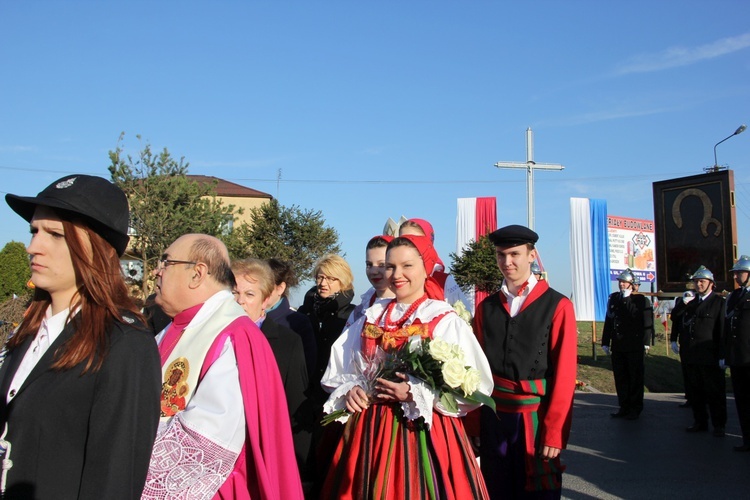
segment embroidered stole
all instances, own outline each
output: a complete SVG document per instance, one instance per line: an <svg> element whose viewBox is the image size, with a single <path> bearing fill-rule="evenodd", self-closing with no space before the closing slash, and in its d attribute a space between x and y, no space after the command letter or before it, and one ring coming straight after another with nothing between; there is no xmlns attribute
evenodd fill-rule
<svg viewBox="0 0 750 500"><path fill-rule="evenodd" d="M209 349L219 334L233 321L245 313L232 298L226 300L208 317L197 323L191 321L185 329L163 366L163 379L161 399L161 421L164 422L180 411L184 410L195 390L199 379L201 367L208 353Z"/></svg>

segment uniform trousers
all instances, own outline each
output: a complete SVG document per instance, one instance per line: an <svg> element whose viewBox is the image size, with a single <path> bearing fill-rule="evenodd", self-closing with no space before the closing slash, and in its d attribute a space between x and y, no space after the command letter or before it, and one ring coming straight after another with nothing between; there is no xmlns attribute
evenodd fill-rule
<svg viewBox="0 0 750 500"><path fill-rule="evenodd" d="M645 368L643 351L625 352L613 351L611 357L614 377L619 406L622 413L639 416L643 408L644 390L644 374Z"/></svg>
<svg viewBox="0 0 750 500"><path fill-rule="evenodd" d="M689 384L688 365L684 360L682 354L680 354L680 359L681 369L683 380L685 395L687 402L692 403L692 399L691 388Z"/></svg>
<svg viewBox="0 0 750 500"><path fill-rule="evenodd" d="M699 425L707 425L710 413L712 426L725 428L727 419L725 373L717 364L706 365L690 363L687 370L691 389L692 407L695 423Z"/></svg>
<svg viewBox="0 0 750 500"><path fill-rule="evenodd" d="M734 396L743 438L743 444L750 445L750 366L733 366L730 370Z"/></svg>

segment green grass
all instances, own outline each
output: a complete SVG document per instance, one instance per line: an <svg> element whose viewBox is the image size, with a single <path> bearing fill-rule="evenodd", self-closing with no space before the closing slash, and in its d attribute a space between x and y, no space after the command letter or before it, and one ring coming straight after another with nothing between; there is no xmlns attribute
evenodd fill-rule
<svg viewBox="0 0 750 500"><path fill-rule="evenodd" d="M601 335L603 327L603 322L596 323L596 360L592 353L592 322L578 322L578 380L590 387L601 392L614 393L615 391L611 360L601 349ZM656 327L656 341L645 358L645 388L647 392L657 392L680 393L684 392L679 356L675 355L669 348L669 343L662 324L658 323ZM731 389L730 383L727 390Z"/></svg>

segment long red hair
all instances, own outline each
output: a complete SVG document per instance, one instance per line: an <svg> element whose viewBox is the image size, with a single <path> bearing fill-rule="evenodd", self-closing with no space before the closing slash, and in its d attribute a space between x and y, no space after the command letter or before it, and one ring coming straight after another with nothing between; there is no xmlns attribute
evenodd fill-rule
<svg viewBox="0 0 750 500"><path fill-rule="evenodd" d="M85 223L79 220L66 218L64 214L54 211L62 221L65 239L68 246L75 271L78 289L70 305L70 312L80 311L71 319L77 332L55 352L55 361L51 368L58 370L68 370L85 361L82 373L99 371L107 354L109 340L107 332L115 320L123 322L123 312L144 324L144 319L129 293L123 278L116 250ZM17 332L8 342L8 348L12 350L20 345L26 338L36 336L51 301L49 293L36 287L33 299Z"/></svg>

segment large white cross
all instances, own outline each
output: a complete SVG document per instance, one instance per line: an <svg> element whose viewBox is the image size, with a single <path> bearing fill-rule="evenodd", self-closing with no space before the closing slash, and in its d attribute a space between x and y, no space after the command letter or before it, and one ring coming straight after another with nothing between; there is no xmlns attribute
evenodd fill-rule
<svg viewBox="0 0 750 500"><path fill-rule="evenodd" d="M527 225L530 229L534 229L533 175L535 170L564 170L564 166L557 164L536 163L533 158L533 133L530 127L526 131L526 163L514 162L497 162L494 166L498 168L524 168L527 172Z"/></svg>

